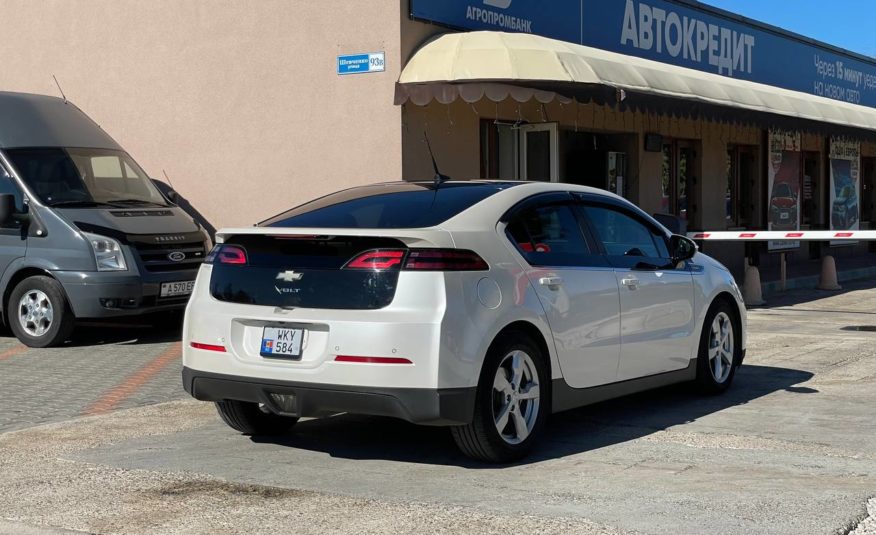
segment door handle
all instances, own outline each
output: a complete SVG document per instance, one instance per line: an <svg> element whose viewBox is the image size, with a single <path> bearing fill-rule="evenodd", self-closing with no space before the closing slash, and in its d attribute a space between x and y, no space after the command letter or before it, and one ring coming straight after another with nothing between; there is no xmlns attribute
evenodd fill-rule
<svg viewBox="0 0 876 535"><path fill-rule="evenodd" d="M639 280L634 277L629 277L622 279L621 283L630 290L635 290L638 288Z"/></svg>
<svg viewBox="0 0 876 535"><path fill-rule="evenodd" d="M563 279L560 277L553 276L555 277L544 277L539 279L539 285L546 286L552 289L556 289L558 287L563 284Z"/></svg>

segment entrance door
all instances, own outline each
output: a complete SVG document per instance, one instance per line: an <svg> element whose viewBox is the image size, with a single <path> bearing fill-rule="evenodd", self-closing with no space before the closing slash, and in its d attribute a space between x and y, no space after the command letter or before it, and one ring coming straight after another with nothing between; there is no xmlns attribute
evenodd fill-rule
<svg viewBox="0 0 876 535"><path fill-rule="evenodd" d="M568 195L557 196L551 195L538 199L511 218L506 232L527 262L525 273L518 282L515 298L521 305L530 285L536 292L546 315L553 337L563 375L567 384L575 388L583 388L615 382L620 354L620 316L617 281L613 271L603 255L596 253L594 241L583 233L579 219Z"/></svg>
<svg viewBox="0 0 876 535"><path fill-rule="evenodd" d="M584 208L589 223L605 251L606 257L614 268L620 295L621 325L621 355L617 378L620 381L682 369L689 365L694 345L697 341L693 313L694 292L692 274L687 269L677 270L671 263L665 238L654 228L631 212L619 207L588 202Z"/></svg>
<svg viewBox="0 0 876 535"><path fill-rule="evenodd" d="M558 127L557 123L523 125L519 126L521 151L520 174L521 179L526 180L553 182L559 182L559 168Z"/></svg>

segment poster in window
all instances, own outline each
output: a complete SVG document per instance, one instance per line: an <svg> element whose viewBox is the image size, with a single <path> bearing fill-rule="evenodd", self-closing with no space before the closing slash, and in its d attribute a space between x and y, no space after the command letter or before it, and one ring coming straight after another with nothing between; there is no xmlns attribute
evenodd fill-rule
<svg viewBox="0 0 876 535"><path fill-rule="evenodd" d="M769 131L769 173L768 230L773 231L795 231L800 229L800 206L802 147L801 133L796 132ZM778 251L799 248L799 241L770 241L767 248L771 251Z"/></svg>
<svg viewBox="0 0 876 535"><path fill-rule="evenodd" d="M848 230L858 230L860 225L860 143L837 139L832 139L830 153L830 204L831 208L830 229L839 231ZM855 244L857 242L831 242L831 246Z"/></svg>

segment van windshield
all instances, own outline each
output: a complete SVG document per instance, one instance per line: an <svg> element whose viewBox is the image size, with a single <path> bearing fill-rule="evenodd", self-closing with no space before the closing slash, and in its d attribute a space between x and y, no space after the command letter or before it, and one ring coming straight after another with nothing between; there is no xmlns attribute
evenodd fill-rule
<svg viewBox="0 0 876 535"><path fill-rule="evenodd" d="M62 148L19 148L5 150L6 155L30 190L46 205L78 207L107 205L117 207L144 206L168 206L167 202L141 168L125 152L104 149Z"/></svg>

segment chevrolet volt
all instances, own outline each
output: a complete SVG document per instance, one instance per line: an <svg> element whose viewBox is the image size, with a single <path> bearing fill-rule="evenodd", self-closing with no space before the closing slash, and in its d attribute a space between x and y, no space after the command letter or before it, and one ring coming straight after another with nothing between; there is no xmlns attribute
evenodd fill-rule
<svg viewBox="0 0 876 535"><path fill-rule="evenodd" d="M709 394L727 390L744 356L746 313L740 292L730 273L685 237L675 236L632 203L605 191L565 184L484 181L387 183L349 189L306 203L250 228L222 230L199 273L185 316L183 381L186 391L199 400L215 402L222 420L244 434L284 434L301 418L343 413L390 416L420 424L448 426L458 446L468 456L485 461L508 462L526 455L543 433L548 414L656 387L692 381Z"/></svg>

